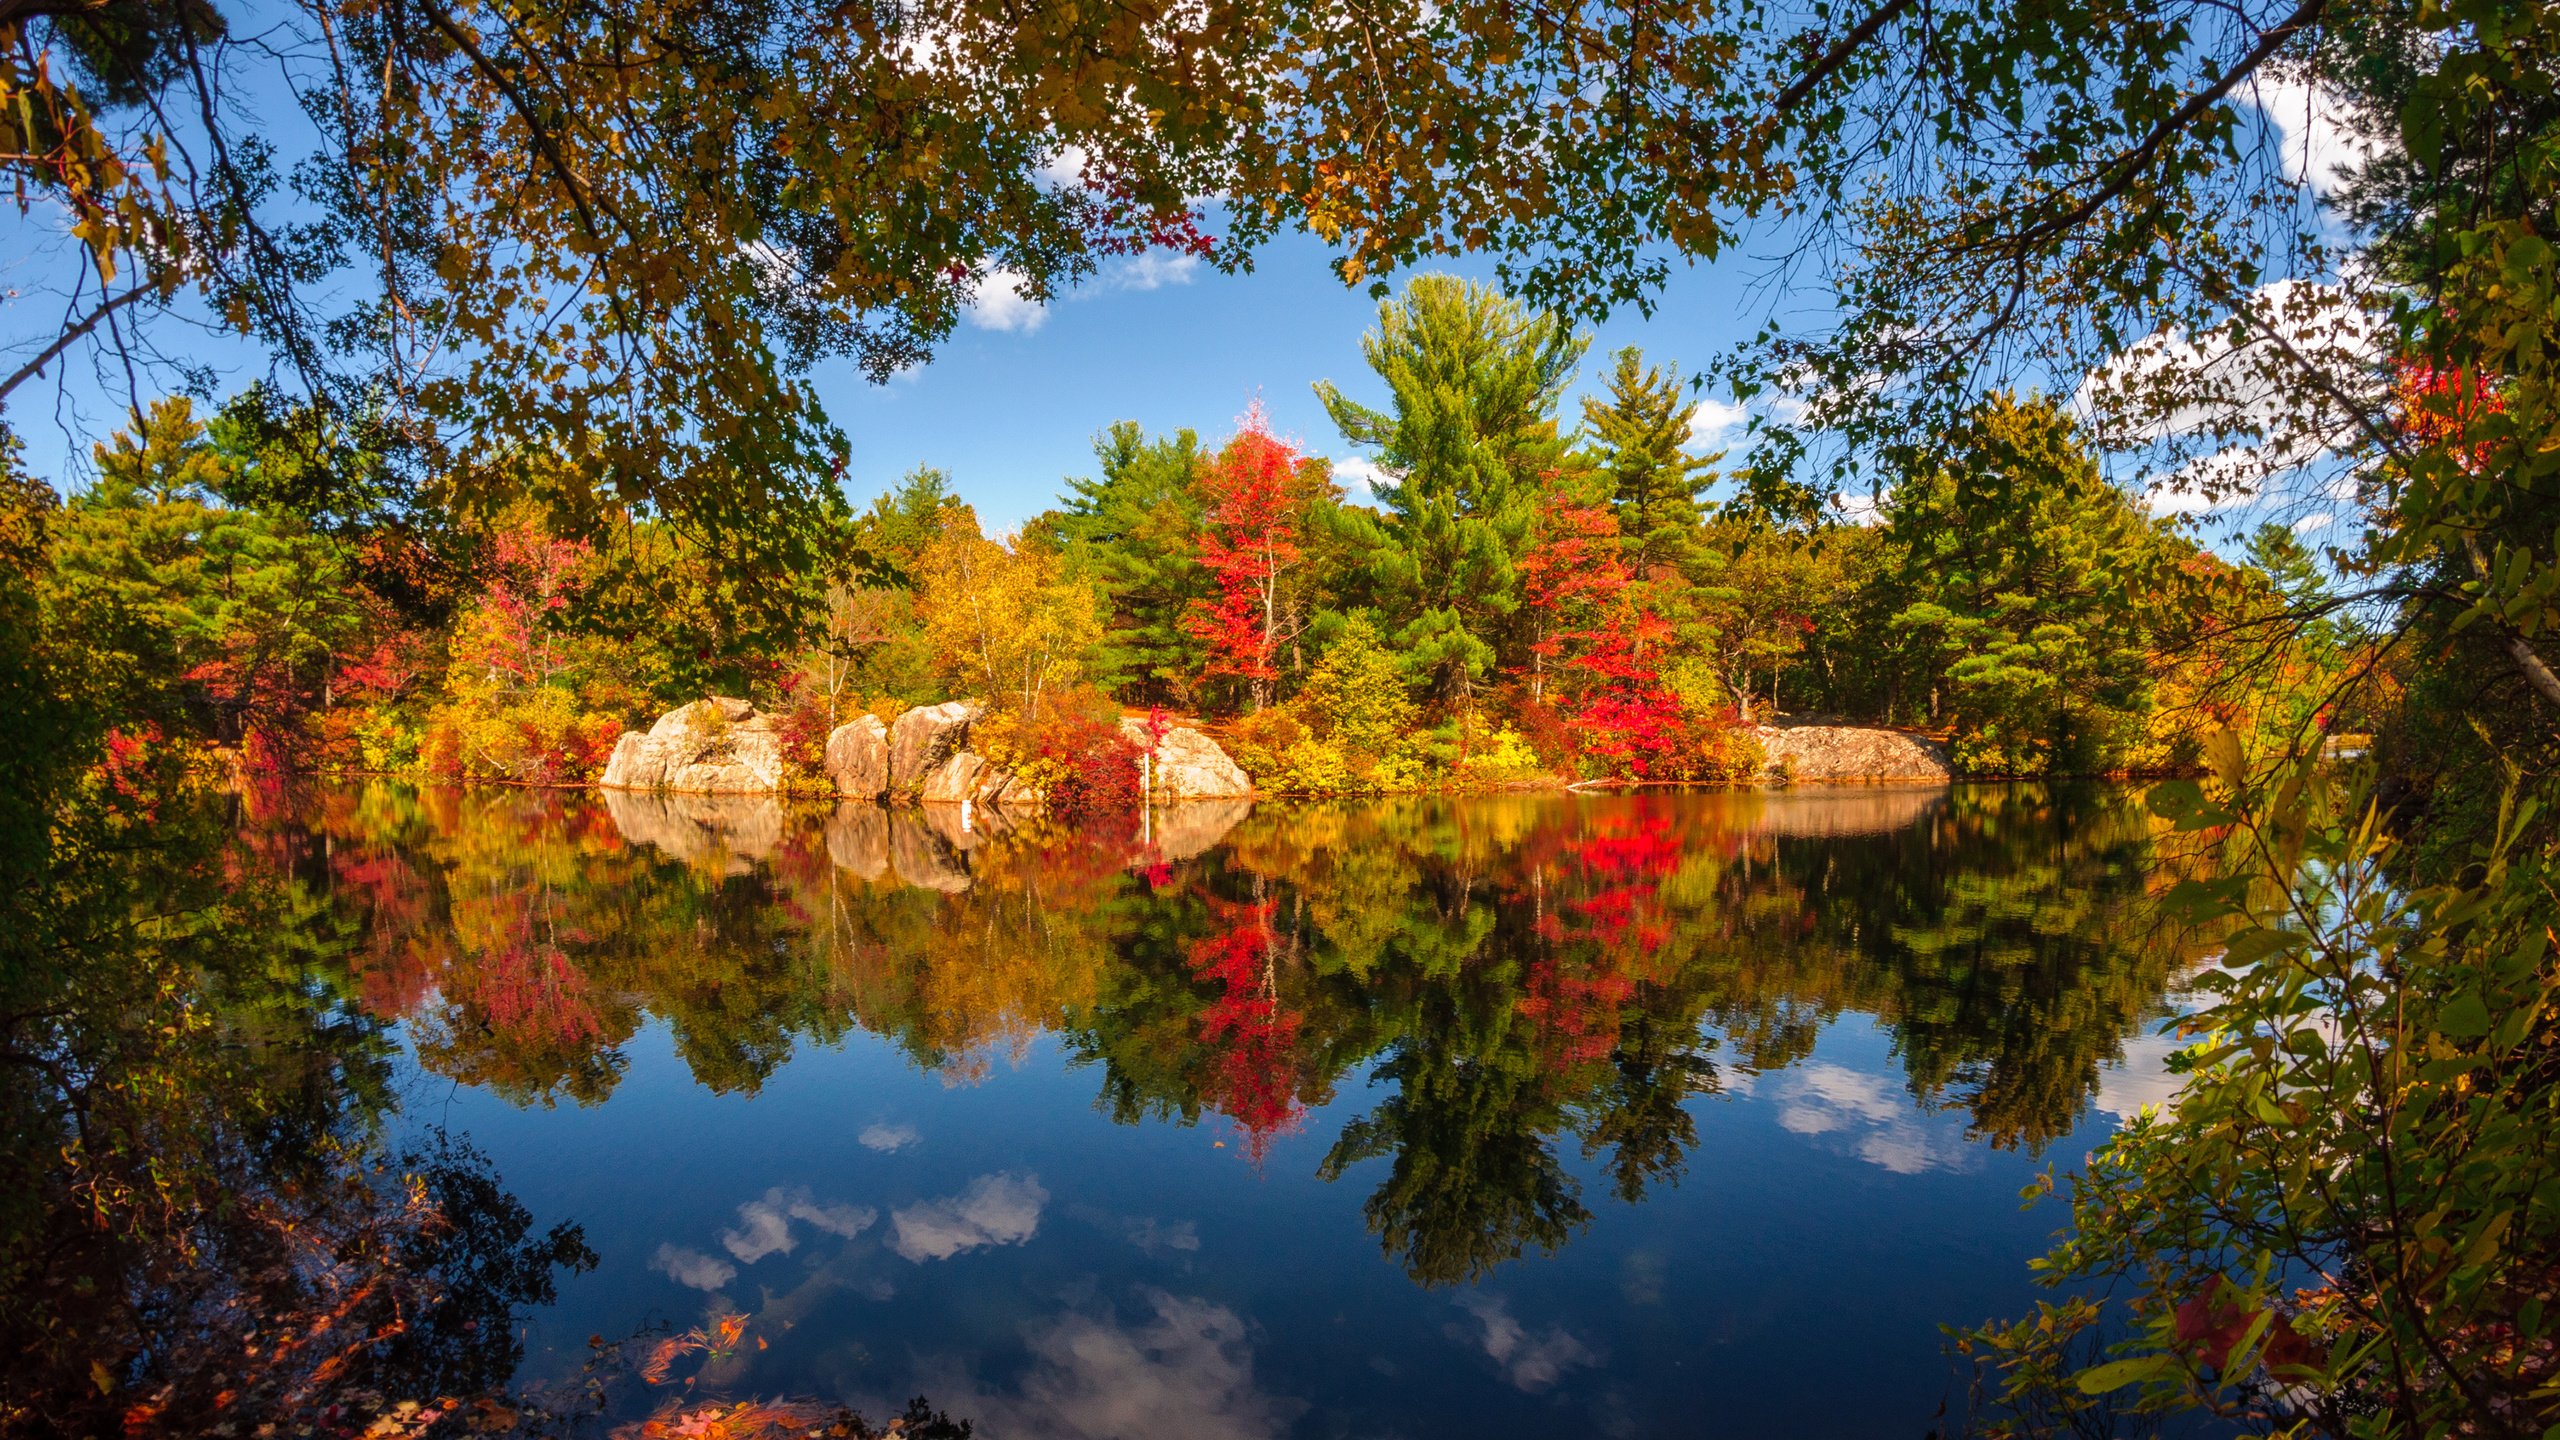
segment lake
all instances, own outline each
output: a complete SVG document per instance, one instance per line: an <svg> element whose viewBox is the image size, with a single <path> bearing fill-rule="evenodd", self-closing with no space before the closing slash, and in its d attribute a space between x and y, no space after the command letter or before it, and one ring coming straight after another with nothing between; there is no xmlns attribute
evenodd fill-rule
<svg viewBox="0 0 2560 1440"><path fill-rule="evenodd" d="M920 1394L990 1436L1923 1436L1966 1385L1938 1327L2022 1312L2039 1296L2026 1270L2064 1216L2018 1198L2041 1168L2075 1166L2127 1113L2167 1094L2160 1023L2204 948L2158 931L2145 906L2166 870L2138 790L1999 787L1414 798L1355 805L1197 804L1103 832L752 801L374 787L335 790L264 824L264 846L348 917L331 982L392 1028L398 1128L468 1139L540 1225L575 1221L599 1262L525 1319L523 1379L568 1383L600 1337L701 1331L708 1348L658 1345L659 1395L822 1398L881 1414Z"/></svg>

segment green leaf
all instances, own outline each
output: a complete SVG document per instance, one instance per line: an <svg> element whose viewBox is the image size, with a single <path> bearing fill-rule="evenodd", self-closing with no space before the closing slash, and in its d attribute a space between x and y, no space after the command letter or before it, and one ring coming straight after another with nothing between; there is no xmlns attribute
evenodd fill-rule
<svg viewBox="0 0 2560 1440"><path fill-rule="evenodd" d="M2081 1392L2093 1395L2104 1394L2142 1382L2165 1378L2174 1371L2175 1360L2165 1353L2106 1362L2079 1372L2074 1377L2074 1383Z"/></svg>
<svg viewBox="0 0 2560 1440"><path fill-rule="evenodd" d="M2492 1022L2486 1005L2477 991L2465 991L2446 1003L2438 1015L2437 1026L2444 1034L2459 1039L2470 1039L2489 1033Z"/></svg>

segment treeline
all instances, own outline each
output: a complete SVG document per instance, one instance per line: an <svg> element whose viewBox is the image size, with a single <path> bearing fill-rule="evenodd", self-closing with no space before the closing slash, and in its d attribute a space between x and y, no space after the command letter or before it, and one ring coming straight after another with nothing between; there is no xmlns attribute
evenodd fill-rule
<svg viewBox="0 0 2560 1440"><path fill-rule="evenodd" d="M2332 609L2317 560L2282 526L2259 529L2242 563L2217 555L2104 476L2065 411L2037 395L1995 397L1904 461L1865 526L1718 506L1718 459L1692 450L1695 386L1627 349L1568 430L1562 402L1589 343L1562 321L1460 280L1424 276L1384 306L1364 350L1387 401L1377 409L1319 385L1330 419L1380 476L1365 496L1251 413L1221 442L1115 424L1096 440L1097 471L1012 535L991 537L942 472L920 469L861 513L840 504L810 532L707 537L633 511L557 502L563 470L526 455L510 506L434 519L319 513L295 503L310 437L255 391L205 419L184 398L161 401L96 451L97 478L50 523L49 580L105 665L133 678L143 731L216 736L255 767L352 769L546 784L591 779L623 729L707 692L744 695L772 713L814 783L827 732L851 716L970 695L995 711L981 743L1034 773L1111 743L1126 708L1204 715L1264 789L1345 794L1564 776L1718 780L1758 772L1751 727L1784 713L1926 729L1947 735L1959 767L1980 774L2161 772L2192 766L2203 733L2228 727L2273 744L2368 728L2376 647L2341 620L2284 625L2281 646L2255 640L2270 619ZM13 492L41 505L43 486L19 475Z"/></svg>

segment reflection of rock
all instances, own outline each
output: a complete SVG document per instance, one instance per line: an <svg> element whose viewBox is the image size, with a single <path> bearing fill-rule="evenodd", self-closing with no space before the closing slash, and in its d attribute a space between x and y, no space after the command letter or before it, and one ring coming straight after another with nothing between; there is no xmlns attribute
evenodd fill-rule
<svg viewBox="0 0 2560 1440"><path fill-rule="evenodd" d="M911 709L899 716L888 732L889 787L893 795L902 799L916 791L930 774L966 745L969 729L984 708L968 701L953 701L934 706Z"/></svg>
<svg viewBox="0 0 2560 1440"><path fill-rule="evenodd" d="M626 732L620 739L599 784L608 789L716 794L774 794L786 788L782 750L771 719L742 698L715 697L681 706L660 717L647 733Z"/></svg>
<svg viewBox="0 0 2560 1440"><path fill-rule="evenodd" d="M1244 799L1204 800L1157 809L1148 817L1153 846L1150 859L1170 863L1192 858L1213 848L1252 811L1252 801Z"/></svg>
<svg viewBox="0 0 2560 1440"><path fill-rule="evenodd" d="M1896 784L1766 792L1756 797L1761 802L1748 827L1754 832L1801 836L1843 836L1900 832L1918 824L1944 803L1950 792L1945 785Z"/></svg>
<svg viewBox="0 0 2560 1440"><path fill-rule="evenodd" d="M1222 799L1249 796L1252 792L1251 781L1214 740L1190 727L1176 727L1167 731L1155 746L1151 793L1157 800ZM1145 722L1130 717L1122 722L1123 735L1143 750L1149 745Z"/></svg>
<svg viewBox="0 0 2560 1440"><path fill-rule="evenodd" d="M649 845L684 863L715 867L727 875L750 872L755 861L771 857L781 844L788 821L781 803L770 798L689 794L656 794L607 789L603 797L608 812L626 842Z"/></svg>
<svg viewBox="0 0 2560 1440"><path fill-rule="evenodd" d="M924 820L908 813L891 813L884 816L889 826L889 857L898 879L906 884L955 894L970 889L972 881L963 855Z"/></svg>
<svg viewBox="0 0 2560 1440"><path fill-rule="evenodd" d="M876 716L863 715L831 732L825 751L825 768L841 795L850 799L879 801L889 788L889 751L886 725Z"/></svg>
<svg viewBox="0 0 2560 1440"><path fill-rule="evenodd" d="M832 863L869 881L878 881L888 874L889 866L889 815L869 801L852 801L840 804L826 823L825 842Z"/></svg>
<svg viewBox="0 0 2560 1440"><path fill-rule="evenodd" d="M1758 726L1753 733L1764 749L1770 773L1801 781L1835 781L1948 780L1952 774L1941 743L1897 730L1845 726Z"/></svg>

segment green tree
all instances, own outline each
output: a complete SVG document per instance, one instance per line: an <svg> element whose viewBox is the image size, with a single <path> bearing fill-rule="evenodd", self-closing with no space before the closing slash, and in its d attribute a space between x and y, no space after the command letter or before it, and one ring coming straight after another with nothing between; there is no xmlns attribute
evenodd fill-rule
<svg viewBox="0 0 2560 1440"><path fill-rule="evenodd" d="M1891 622L1935 650L1948 695L1958 763L1972 770L2008 774L2085 773L2112 768L2139 734L2150 703L2150 648L2163 632L2159 615L2174 553L2161 523L2150 519L2100 474L2068 418L2047 400L2002 397L1989 400L1929 468L1905 475L1887 503L1889 524L1904 548L1905 582L1917 598Z"/></svg>
<svg viewBox="0 0 2560 1440"><path fill-rule="evenodd" d="M1182 620L1211 590L1210 578L1197 561L1196 540L1206 516L1197 480L1206 459L1195 432L1187 428L1150 441L1133 421L1110 425L1093 443L1101 478L1072 478L1064 506L1031 521L1025 532L1043 535L1063 551L1068 574L1092 584L1105 601L1105 624L1093 657L1094 681L1132 703L1189 706L1190 686L1203 669L1204 647Z"/></svg>
<svg viewBox="0 0 2560 1440"><path fill-rule="evenodd" d="M1340 523L1363 568L1359 583L1374 600L1415 681L1444 701L1458 701L1489 671L1525 661L1527 640L1512 618L1520 603L1518 560L1530 537L1540 495L1574 466L1555 418L1561 397L1587 344L1558 316L1532 312L1489 287L1435 274L1410 281L1401 297L1381 304L1378 329L1363 339L1364 355L1389 391L1391 409L1382 412L1354 401L1328 381L1316 393L1348 441L1372 449L1387 480L1376 489L1379 511L1342 510Z"/></svg>
<svg viewBox="0 0 2560 1440"><path fill-rule="evenodd" d="M1611 507L1618 521L1622 544L1640 576L1658 563L1675 563L1684 556L1701 515L1700 495L1716 480L1711 461L1687 452L1695 406L1679 373L1646 366L1636 346L1617 351L1608 398L1582 401L1584 441L1591 463L1609 487Z"/></svg>
<svg viewBox="0 0 2560 1440"><path fill-rule="evenodd" d="M366 619L345 548L292 517L233 506L222 495L236 460L214 444L184 398L162 400L96 451L99 479L66 507L53 526L53 582L69 592L66 605L98 614L115 640L118 663L151 680L201 716L215 738L251 744L268 761L301 759L307 715L328 703L335 664L358 638Z"/></svg>

